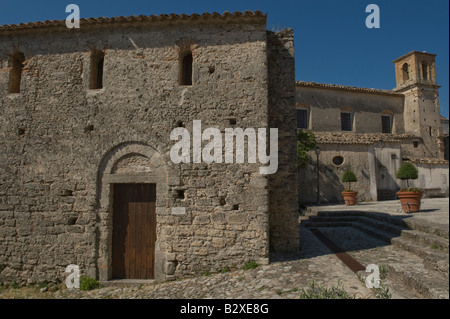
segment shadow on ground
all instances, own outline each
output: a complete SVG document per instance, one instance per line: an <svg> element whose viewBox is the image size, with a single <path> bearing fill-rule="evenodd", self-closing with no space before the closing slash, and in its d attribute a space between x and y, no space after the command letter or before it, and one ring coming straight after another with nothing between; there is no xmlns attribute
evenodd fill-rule
<svg viewBox="0 0 450 319"><path fill-rule="evenodd" d="M270 257L271 262L288 261L307 259L335 253L321 241L311 230L316 229L326 237L341 249L342 252L348 252L366 250L391 245L391 240L396 237L400 236L402 230L409 230L412 228L404 221L418 213L413 213L407 215L391 216L388 217L383 213L368 211L357 211L353 210L349 211L341 210L343 211L325 211L319 212L326 217L346 217L339 221L334 222L312 222L304 219L299 225L299 231L300 251L292 253L272 252ZM436 211L436 209L429 209L427 210L421 210L419 213ZM387 229L380 230L377 226L386 224ZM364 232L360 227L366 227ZM382 232L382 237L379 236L379 232Z"/></svg>

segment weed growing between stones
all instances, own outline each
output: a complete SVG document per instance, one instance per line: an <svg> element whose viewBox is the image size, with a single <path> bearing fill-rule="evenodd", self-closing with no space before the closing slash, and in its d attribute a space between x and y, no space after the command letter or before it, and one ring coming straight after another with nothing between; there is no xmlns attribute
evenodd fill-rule
<svg viewBox="0 0 450 319"><path fill-rule="evenodd" d="M379 288L372 288L373 294L376 298L383 299L390 299L392 298L392 294L390 292L389 288L385 286L381 281L380 284ZM388 274L388 267L384 265L379 265L379 270L380 280L384 280L387 278ZM364 273L359 272L358 274L357 272L357 277L364 285L365 283L365 278L363 274Z"/></svg>
<svg viewBox="0 0 450 319"><path fill-rule="evenodd" d="M220 270L220 273L226 273L231 271L230 267L229 266L225 266L224 268Z"/></svg>
<svg viewBox="0 0 450 319"><path fill-rule="evenodd" d="M313 280L307 289L302 288L300 291L300 298L303 299L356 299L351 296L345 291L341 282L339 281L337 286L334 286L330 288L323 287L321 284L317 285Z"/></svg>
<svg viewBox="0 0 450 319"><path fill-rule="evenodd" d="M100 283L96 279L88 277L83 277L83 275L80 279L80 290L85 291L92 290L100 288Z"/></svg>
<svg viewBox="0 0 450 319"><path fill-rule="evenodd" d="M243 270L248 270L257 268L259 266L255 261L251 261L247 263L246 263L243 268Z"/></svg>

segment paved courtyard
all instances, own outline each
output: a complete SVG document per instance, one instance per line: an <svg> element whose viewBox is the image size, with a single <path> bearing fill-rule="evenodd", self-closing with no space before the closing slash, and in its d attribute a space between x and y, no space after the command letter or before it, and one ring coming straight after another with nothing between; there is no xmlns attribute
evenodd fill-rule
<svg viewBox="0 0 450 319"><path fill-rule="evenodd" d="M401 263L405 267L414 267L421 262L420 258L406 251L396 248L353 227L324 227L319 230L332 241L340 246L353 258L363 265L376 264L381 268L381 289L368 289L364 282L364 271L355 273L348 267L320 240L308 228L301 226L300 231L302 251L289 255L273 255L271 264L248 270L234 270L224 273L205 274L201 276L157 284L152 282L144 281L139 284L111 284L92 291L70 291L62 289L57 290L44 288L39 290L25 289L7 289L0 293L0 298L153 298L185 298L189 299L208 298L255 298L259 299L274 298L298 299L302 289L307 289L312 282L325 287L342 287L351 298L396 298L400 299L421 298L406 285L391 279L383 266L392 263ZM421 213L407 214L400 211L398 201L363 203L350 207L342 205L311 207L310 209L333 211L351 210L376 212L413 220L417 223L429 224L448 229L449 219L448 198L442 199L424 199Z"/></svg>

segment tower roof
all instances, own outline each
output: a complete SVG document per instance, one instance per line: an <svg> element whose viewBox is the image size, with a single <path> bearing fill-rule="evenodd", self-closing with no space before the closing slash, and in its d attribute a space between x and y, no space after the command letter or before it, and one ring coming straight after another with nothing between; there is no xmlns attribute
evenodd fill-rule
<svg viewBox="0 0 450 319"><path fill-rule="evenodd" d="M393 63L395 63L406 58L407 57L414 54L421 55L426 55L435 57L436 55L437 54L428 53L425 51L410 51L412 52L407 53L400 57L394 60Z"/></svg>

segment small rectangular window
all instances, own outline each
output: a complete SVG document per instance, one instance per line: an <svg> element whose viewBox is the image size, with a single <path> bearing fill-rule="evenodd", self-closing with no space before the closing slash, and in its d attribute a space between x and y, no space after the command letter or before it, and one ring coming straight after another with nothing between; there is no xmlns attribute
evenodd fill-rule
<svg viewBox="0 0 450 319"><path fill-rule="evenodd" d="M104 52L100 50L95 50L91 52L90 74L89 85L90 90L91 89L99 89L103 88L103 76L104 56Z"/></svg>
<svg viewBox="0 0 450 319"><path fill-rule="evenodd" d="M382 133L392 133L392 131L391 116L383 116L381 117L382 121Z"/></svg>
<svg viewBox="0 0 450 319"><path fill-rule="evenodd" d="M9 82L8 89L9 93L20 93L21 76L22 76L23 63L25 60L24 54L20 52L16 52L11 56L10 60L11 68L9 76Z"/></svg>
<svg viewBox="0 0 450 319"><path fill-rule="evenodd" d="M426 62L422 62L422 74L423 80L428 80L428 66Z"/></svg>
<svg viewBox="0 0 450 319"><path fill-rule="evenodd" d="M344 131L352 131L353 124L352 121L352 114L347 112L342 112L341 115L341 130Z"/></svg>
<svg viewBox="0 0 450 319"><path fill-rule="evenodd" d="M192 85L193 67L193 57L191 52L188 52L183 55L181 60L180 77L180 85Z"/></svg>
<svg viewBox="0 0 450 319"><path fill-rule="evenodd" d="M297 128L307 129L308 127L308 111L303 109L297 109Z"/></svg>

